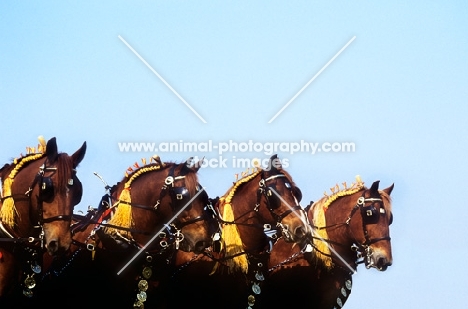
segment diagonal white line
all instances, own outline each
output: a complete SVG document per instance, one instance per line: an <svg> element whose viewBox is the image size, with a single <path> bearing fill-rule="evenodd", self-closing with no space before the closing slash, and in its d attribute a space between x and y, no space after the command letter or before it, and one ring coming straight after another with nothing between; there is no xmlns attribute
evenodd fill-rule
<svg viewBox="0 0 468 309"><path fill-rule="evenodd" d="M319 235L317 233L314 229L312 229L314 234L316 234L314 236L318 238L325 243L328 247L343 263L346 266L350 269L352 273L356 273L356 271L334 248ZM292 207L280 196L278 192L272 188L270 188L279 199L288 207L293 211L293 207ZM308 222L306 223L303 218L300 217L297 213L293 212L293 213L297 216L302 220L304 224L309 224Z"/></svg>
<svg viewBox="0 0 468 309"><path fill-rule="evenodd" d="M314 235L314 237L316 237L325 243L330 250L337 256L350 271L354 274L356 273L356 271L341 255L324 239L313 229Z"/></svg>
<svg viewBox="0 0 468 309"><path fill-rule="evenodd" d="M279 110L274 117L270 119L268 123L270 123L274 121L293 101L308 87L310 83L311 83L329 66L346 48L353 42L356 37L355 35L351 40L350 40L325 64L313 77L310 81L300 89L298 93L297 93Z"/></svg>
<svg viewBox="0 0 468 309"><path fill-rule="evenodd" d="M170 86L162 76L152 68L144 58L139 55L139 53L134 50L130 44L128 44L119 34L118 38L136 55L153 73L171 90L188 108L204 123L207 123L204 118L201 117L193 108L190 104L186 102L186 101L174 88Z"/></svg>
<svg viewBox="0 0 468 309"><path fill-rule="evenodd" d="M291 212L296 215L303 223L305 225L309 224L309 222L307 220L307 216L303 216L305 217L305 219L297 214L297 213L292 210L294 210L294 208L290 206L288 202L283 199L283 198L275 189L271 188L270 188L273 192L288 208L294 212Z"/></svg>
<svg viewBox="0 0 468 309"><path fill-rule="evenodd" d="M117 274L118 275L120 275L137 257L154 241L165 228L164 226L163 226L137 253L127 262ZM182 211L184 211L187 206L191 204L194 199L201 193L206 190L202 186L200 191L196 194L178 211L166 224L168 225L178 217Z"/></svg>

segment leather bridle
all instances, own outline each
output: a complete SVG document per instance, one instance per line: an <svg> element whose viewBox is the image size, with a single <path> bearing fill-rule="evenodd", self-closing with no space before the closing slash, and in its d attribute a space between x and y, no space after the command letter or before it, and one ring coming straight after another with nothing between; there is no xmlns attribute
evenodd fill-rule
<svg viewBox="0 0 468 309"><path fill-rule="evenodd" d="M279 214L276 213L276 209L280 206L281 202L285 202L276 189L275 185L268 185L268 182L278 178L287 178L286 175L280 173L266 178L264 178L264 174L262 171L262 177L259 183L259 188L257 191L257 201L254 210L257 212L261 204L261 198L264 197L266 201L267 208L275 219L277 227L281 229L283 235L286 236L289 232L286 226L282 222L283 219L290 214L298 211L303 212L304 217L307 218L304 210L299 203L300 197L298 198L292 191L292 186L287 180L284 185L290 190L293 196L296 204L292 207L288 205L289 209L285 210L283 213ZM264 230L268 230L268 226L266 226Z"/></svg>

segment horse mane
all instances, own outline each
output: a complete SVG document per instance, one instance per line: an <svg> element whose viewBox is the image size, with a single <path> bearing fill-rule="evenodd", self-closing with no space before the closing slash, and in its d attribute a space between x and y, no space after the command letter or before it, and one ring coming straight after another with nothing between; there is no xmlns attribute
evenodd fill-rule
<svg viewBox="0 0 468 309"><path fill-rule="evenodd" d="M170 161L164 162L149 163L140 167L136 162L133 166L138 168L135 169L129 167L124 177L111 189L111 193L115 192L119 185L127 183L131 177L135 177L132 181L141 175L147 172L154 170L164 170L173 166L178 166L187 163L178 163ZM185 176L185 184L191 195L196 194L198 183L198 178L197 171L187 168L187 173L183 176Z"/></svg>
<svg viewBox="0 0 468 309"><path fill-rule="evenodd" d="M73 162L70 156L64 153L59 153L56 161L58 178L57 180L58 182L57 192L62 193L67 189L69 179L72 179Z"/></svg>
<svg viewBox="0 0 468 309"><path fill-rule="evenodd" d="M330 205L337 200L367 189L357 175L357 182L352 184L349 188L344 182L341 190L338 184L330 189L333 194L329 195L325 192L323 197L311 205L312 217L312 221L311 223L317 236L313 240L313 244L315 248L313 258L318 261L328 269L333 267L330 250L326 241L328 238L328 234L325 228L327 225L325 213Z"/></svg>
<svg viewBox="0 0 468 309"><path fill-rule="evenodd" d="M392 200L391 196L390 196L385 192L383 190L379 190L379 194L380 194L383 200L384 205L386 209L390 214L392 211Z"/></svg>
<svg viewBox="0 0 468 309"><path fill-rule="evenodd" d="M290 173L283 169L281 169L281 173L284 174L293 188L298 188L298 187L294 181L291 175L290 174Z"/></svg>

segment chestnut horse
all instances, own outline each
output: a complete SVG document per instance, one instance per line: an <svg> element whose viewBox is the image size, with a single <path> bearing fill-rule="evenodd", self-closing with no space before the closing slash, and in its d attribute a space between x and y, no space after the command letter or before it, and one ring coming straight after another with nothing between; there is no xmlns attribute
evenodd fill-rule
<svg viewBox="0 0 468 309"><path fill-rule="evenodd" d="M294 183L291 176L282 168L280 160L275 155L270 158L270 163L267 169L257 168L234 183L222 197L218 200L214 206L220 226L220 251L212 247L201 255L180 253L177 262L179 266L174 272L169 290L173 295L169 304L174 308L180 308L195 303L202 304L208 307L238 308L247 307L256 301L256 297L261 291L261 286L266 271L268 254L273 238L281 236L289 243L300 243L309 237L311 230L305 211L299 204L301 197L300 189Z"/></svg>
<svg viewBox="0 0 468 309"><path fill-rule="evenodd" d="M71 156L65 153L59 153L57 149L56 138L52 138L46 143L43 138L39 137L40 143L37 154L35 148L27 148L29 153L25 156L15 159L13 163L4 165L0 170L0 177L2 181L2 195L0 207L0 300L5 303L11 300L14 306L19 306L23 298L32 298L38 277L42 270L42 254L46 251L49 255L58 256L68 250L72 241L70 230L70 224L74 207L80 202L82 195L82 185L76 175L76 168L84 157L86 150L86 142Z"/></svg>
<svg viewBox="0 0 468 309"><path fill-rule="evenodd" d="M176 250L199 253L212 243L205 218L208 196L198 182L197 172L201 163L192 164L188 161L182 163L162 162L156 157L155 162L139 167L110 189L109 195L105 195L96 211L90 210L87 216L79 218L74 227L74 244L68 260L54 263L49 270L49 290L44 294L56 293L56 288L66 282L68 289L61 294L74 293L70 296L94 292L93 302L88 304L96 307L107 306L115 306L119 308L140 308L148 306L161 308L164 302L165 294L161 286ZM95 288L91 289L81 282L92 283Z"/></svg>
<svg viewBox="0 0 468 309"><path fill-rule="evenodd" d="M269 274L265 284L265 292L262 296L266 307L278 304L287 300L288 305L295 308L301 308L306 307L324 309L342 308L351 293L352 283L352 276L356 271L358 264L363 263L366 268L374 268L384 272L392 263L392 256L389 229L392 219L392 212L390 195L394 185L379 191L379 181L374 182L370 188L366 188L358 177L358 182L351 187L343 190L333 187L333 193L308 206L308 215L314 230L313 241L307 246L292 246L280 238L274 245L270 256L269 267Z"/></svg>

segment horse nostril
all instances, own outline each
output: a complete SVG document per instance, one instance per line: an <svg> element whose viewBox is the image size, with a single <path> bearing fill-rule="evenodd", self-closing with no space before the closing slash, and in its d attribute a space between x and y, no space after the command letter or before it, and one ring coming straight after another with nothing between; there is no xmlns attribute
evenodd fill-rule
<svg viewBox="0 0 468 309"><path fill-rule="evenodd" d="M48 242L47 247L48 252L52 254L56 252L57 252L58 248L58 241L56 240L52 240Z"/></svg>
<svg viewBox="0 0 468 309"><path fill-rule="evenodd" d="M392 265L392 262L387 260L386 258L382 257L378 259L376 265L379 270L384 271L390 266Z"/></svg>
<svg viewBox="0 0 468 309"><path fill-rule="evenodd" d="M305 229L303 228L305 227L299 226L301 227L297 227L294 231L294 234L297 239L301 239L305 237L306 235L307 234Z"/></svg>
<svg viewBox="0 0 468 309"><path fill-rule="evenodd" d="M208 242L204 241L199 241L195 244L194 251L194 252L198 254L199 253L203 252L204 251L207 246L208 248Z"/></svg>

